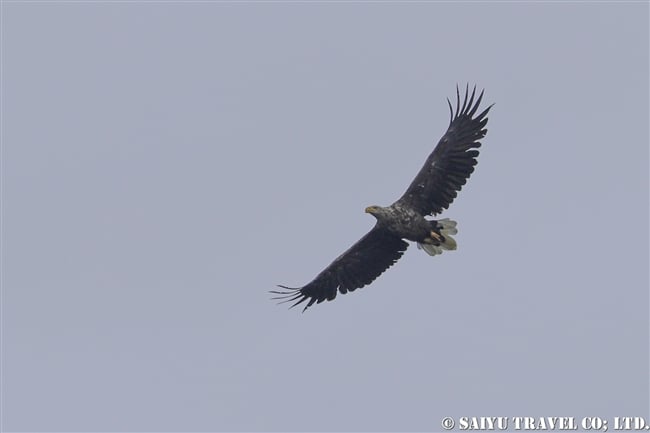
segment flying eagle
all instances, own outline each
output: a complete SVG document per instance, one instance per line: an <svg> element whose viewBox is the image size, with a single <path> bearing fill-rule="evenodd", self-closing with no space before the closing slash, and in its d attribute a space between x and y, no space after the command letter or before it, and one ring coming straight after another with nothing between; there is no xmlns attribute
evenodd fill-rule
<svg viewBox="0 0 650 433"><path fill-rule="evenodd" d="M487 115L492 105L475 116L483 96L482 90L475 102L476 86L470 95L467 85L462 106L458 85L456 89L457 99L455 112L449 99L450 121L448 129L402 197L388 207L370 206L364 210L377 218L376 225L363 237L335 260L304 287L295 288L279 285L286 291L272 291L282 303L296 301L291 307L307 302L303 311L314 304L334 300L338 292L344 294L368 285L400 259L409 245L404 239L417 243L418 248L433 256L440 254L445 250L456 250L457 244L451 235L457 234L456 222L447 218L439 220L428 220L425 216L436 215L449 207L473 171L479 154L480 141L486 134Z"/></svg>

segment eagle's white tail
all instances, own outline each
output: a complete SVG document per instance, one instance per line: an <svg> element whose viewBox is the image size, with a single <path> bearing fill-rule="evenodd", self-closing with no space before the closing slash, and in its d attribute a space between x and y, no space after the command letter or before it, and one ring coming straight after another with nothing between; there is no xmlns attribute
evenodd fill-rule
<svg viewBox="0 0 650 433"><path fill-rule="evenodd" d="M417 243L418 249L422 249L427 253L432 256L440 254L445 250L455 250L457 247L457 242L450 236L458 233L456 228L457 222L448 218L435 221L431 223L437 223L435 227L445 240L438 245L423 243Z"/></svg>

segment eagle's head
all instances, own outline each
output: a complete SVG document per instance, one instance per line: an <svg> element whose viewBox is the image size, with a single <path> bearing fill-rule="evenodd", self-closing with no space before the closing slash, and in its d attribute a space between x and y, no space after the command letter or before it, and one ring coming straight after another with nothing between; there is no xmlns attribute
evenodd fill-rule
<svg viewBox="0 0 650 433"><path fill-rule="evenodd" d="M370 214L374 216L375 218L379 220L383 220L387 215L388 214L387 209L380 206L376 206L375 205L371 206L368 206L365 210L365 212Z"/></svg>

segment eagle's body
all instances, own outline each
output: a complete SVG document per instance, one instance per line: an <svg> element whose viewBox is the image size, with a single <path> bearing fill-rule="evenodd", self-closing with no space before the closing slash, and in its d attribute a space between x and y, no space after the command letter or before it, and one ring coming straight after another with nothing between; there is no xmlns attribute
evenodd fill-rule
<svg viewBox="0 0 650 433"><path fill-rule="evenodd" d="M438 214L449 206L472 173L477 162L478 150L481 144L478 140L486 135L487 114L491 106L474 117L483 95L482 91L474 104L475 88L470 97L467 88L462 108L460 104L460 95L457 88L457 100L455 113L449 101L451 120L447 131L426 161L424 165L404 194L394 203L388 207L372 206L365 209L377 219L376 225L354 245L337 258L308 284L301 288L279 286L289 291L272 291L287 301L296 301L292 307L308 300L305 309L314 304L334 299L338 291L343 294L369 284L401 257L409 245L404 239L415 242L430 255L440 254L444 250L456 250L456 241L450 236L457 233L456 222L448 219L430 220L424 217Z"/></svg>
<svg viewBox="0 0 650 433"><path fill-rule="evenodd" d="M430 221L426 220L423 216L411 208L402 206L398 202L388 207L373 206L366 208L366 212L372 214L377 220L378 226L401 238L416 242L422 242L430 236L431 228Z"/></svg>

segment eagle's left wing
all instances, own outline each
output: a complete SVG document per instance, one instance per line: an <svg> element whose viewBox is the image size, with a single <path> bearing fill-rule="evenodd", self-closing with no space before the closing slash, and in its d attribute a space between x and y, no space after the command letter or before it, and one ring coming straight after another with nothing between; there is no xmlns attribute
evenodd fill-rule
<svg viewBox="0 0 650 433"><path fill-rule="evenodd" d="M482 91L474 103L475 87L470 97L467 87L462 107L460 103L460 94L457 87L457 100L455 113L448 99L451 117L448 129L426 161L424 165L401 198L396 202L418 211L423 215L436 214L440 213L450 205L474 170L481 145L480 141L486 134L487 115L492 104L479 114L475 116L483 96Z"/></svg>
<svg viewBox="0 0 650 433"><path fill-rule="evenodd" d="M373 281L400 258L408 247L408 243L375 224L376 226L351 247L337 258L308 284L301 288L292 288L280 285L285 291L270 291L281 296L272 299L281 299L285 302L297 301L291 306L293 307L309 299L303 311L315 303L320 303L326 300L332 300L336 297L338 290L342 294L355 290L369 284Z"/></svg>

